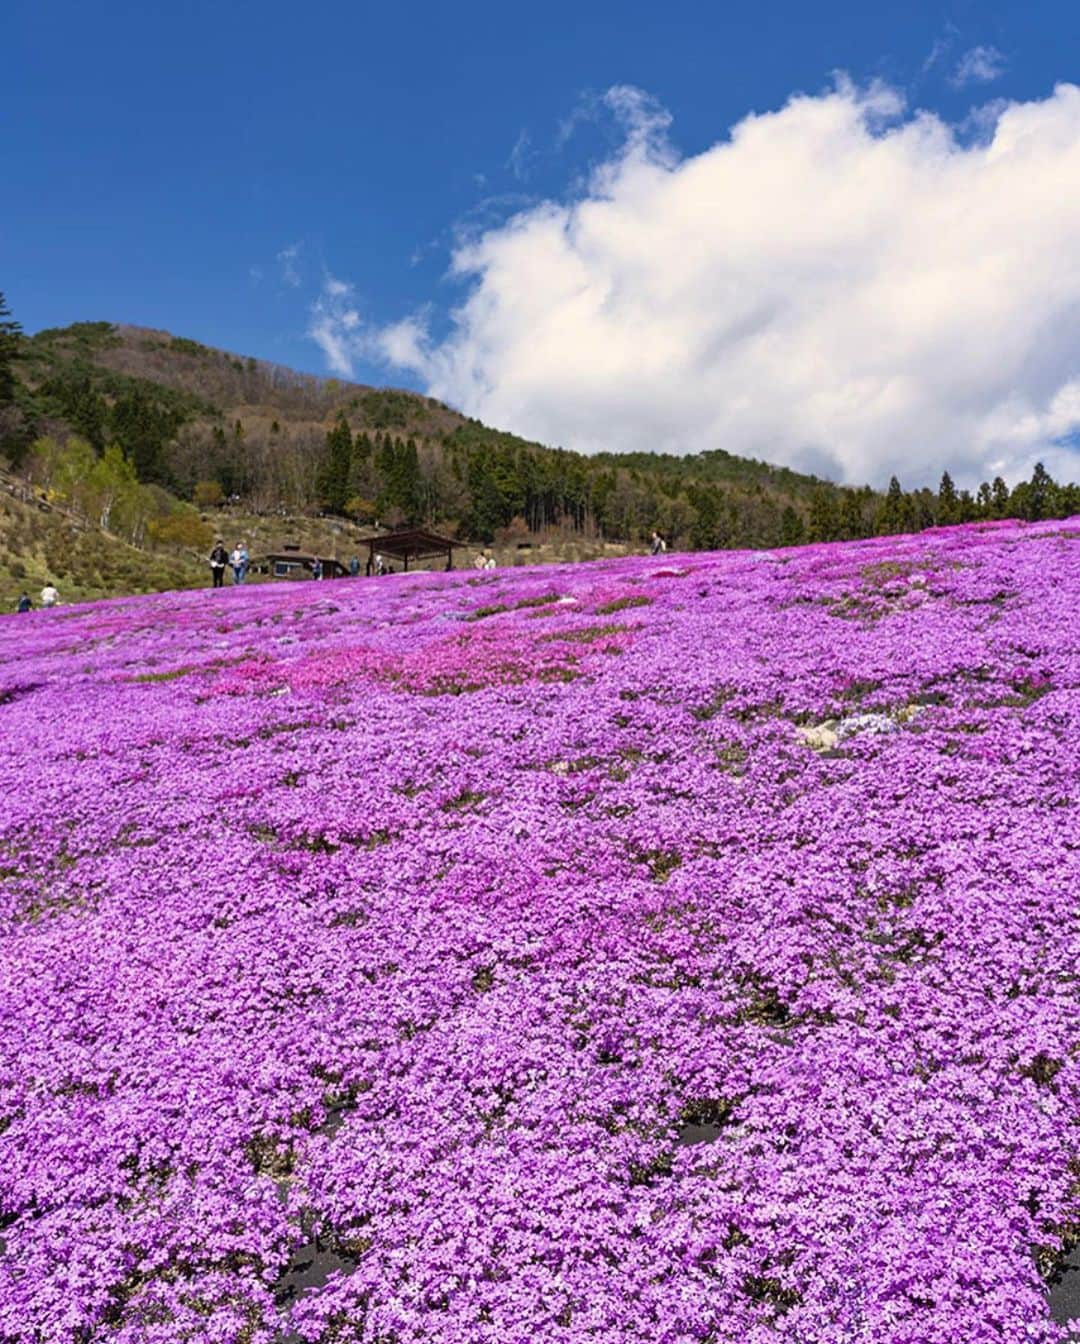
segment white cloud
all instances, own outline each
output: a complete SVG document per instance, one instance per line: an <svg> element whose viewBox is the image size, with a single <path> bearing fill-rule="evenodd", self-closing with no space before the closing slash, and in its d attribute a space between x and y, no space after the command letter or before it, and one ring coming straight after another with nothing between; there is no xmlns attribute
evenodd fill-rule
<svg viewBox="0 0 1080 1344"><path fill-rule="evenodd" d="M360 352L359 345L365 339L360 315L355 305L353 287L328 274L324 279L322 294L311 307L307 334L322 350L332 372L347 379L353 376L354 360Z"/></svg>
<svg viewBox="0 0 1080 1344"><path fill-rule="evenodd" d="M302 278L299 269L298 262L302 249L302 243L294 243L280 250L276 256L282 281L291 288L299 288L302 282Z"/></svg>
<svg viewBox="0 0 1080 1344"><path fill-rule="evenodd" d="M960 58L954 72L949 81L954 87L961 88L971 84L992 82L1004 73L1007 63L1002 53L992 46L980 45L967 50Z"/></svg>
<svg viewBox="0 0 1080 1344"><path fill-rule="evenodd" d="M363 324L346 296L324 294L313 316L313 334L338 372L360 354L412 371L431 394L499 427L581 450L728 450L853 481L934 483L944 467L967 486L1000 470L1015 480L1039 458L1060 478L1080 477L1080 269L1080 194L1061 187L1080 180L1080 88L1063 84L1046 100L998 105L974 140L925 112L904 114L901 100L883 85L861 91L842 79L828 93L794 97L779 111L745 117L724 142L680 160L669 143L667 114L639 90L611 90L607 104L625 128L622 147L593 171L580 200L534 202L457 244L450 271L468 287L445 336L433 337L427 313L383 329Z"/></svg>
<svg viewBox="0 0 1080 1344"><path fill-rule="evenodd" d="M926 74L943 60L953 48L956 40L959 35L959 31L952 23L947 23L943 31L935 40L930 51L922 64L922 75Z"/></svg>
<svg viewBox="0 0 1080 1344"><path fill-rule="evenodd" d="M534 154L531 137L527 131L523 129L519 133L506 163L516 180L523 182L527 181L531 171L530 164Z"/></svg>

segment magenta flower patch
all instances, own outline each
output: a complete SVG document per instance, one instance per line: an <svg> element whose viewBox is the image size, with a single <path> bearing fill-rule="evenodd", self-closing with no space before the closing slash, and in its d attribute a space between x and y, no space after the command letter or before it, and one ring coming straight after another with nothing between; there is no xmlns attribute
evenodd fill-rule
<svg viewBox="0 0 1080 1344"><path fill-rule="evenodd" d="M764 554L728 553L514 571L180 593L7 619L0 683L0 1340L70 1344L360 1342L639 1344L969 1344L1064 1341L1048 1307L1046 1279L1080 1236L1080 924L1076 804L1080 732L1080 522L1007 523Z"/></svg>

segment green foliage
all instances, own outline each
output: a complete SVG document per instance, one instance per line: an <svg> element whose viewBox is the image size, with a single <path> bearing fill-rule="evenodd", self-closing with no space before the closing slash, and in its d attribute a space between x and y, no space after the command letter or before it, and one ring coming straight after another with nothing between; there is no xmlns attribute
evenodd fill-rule
<svg viewBox="0 0 1080 1344"><path fill-rule="evenodd" d="M379 430L406 427L415 411L417 398L410 394L392 390L372 390L354 399L351 404L360 414L369 428Z"/></svg>
<svg viewBox="0 0 1080 1344"><path fill-rule="evenodd" d="M30 340L36 349L52 347L64 347L87 356L121 344L121 339L114 324L106 322L95 322L83 321L61 328L47 328L36 333Z"/></svg>
<svg viewBox="0 0 1080 1344"><path fill-rule="evenodd" d="M196 483L193 493L193 501L197 507L218 507L224 502L224 493L219 482L215 480L201 480Z"/></svg>
<svg viewBox="0 0 1080 1344"><path fill-rule="evenodd" d="M805 528L802 518L791 505L785 505L781 517L780 546L792 546L801 544L805 538Z"/></svg>
<svg viewBox="0 0 1080 1344"><path fill-rule="evenodd" d="M167 348L173 352L203 359L213 358L216 354L212 349L192 339L181 337L172 337L168 343Z"/></svg>
<svg viewBox="0 0 1080 1344"><path fill-rule="evenodd" d="M353 447L353 438L347 421L342 413L327 435L323 463L319 478L319 492L322 506L331 512L341 514L345 512L349 493L349 481Z"/></svg>
<svg viewBox="0 0 1080 1344"><path fill-rule="evenodd" d="M937 521L945 526L959 521L959 503L953 480L946 470L942 475L938 492Z"/></svg>
<svg viewBox="0 0 1080 1344"><path fill-rule="evenodd" d="M2 292L0 292L0 408L14 403L16 385L15 368L16 360L20 358L22 352L23 336L20 324L13 319Z"/></svg>
<svg viewBox="0 0 1080 1344"><path fill-rule="evenodd" d="M412 438L405 441L384 436L375 456L376 467L383 483L377 502L379 513L391 520L406 523L417 523L422 519L422 482L416 445Z"/></svg>
<svg viewBox="0 0 1080 1344"><path fill-rule="evenodd" d="M88 444L99 462L115 449L140 485L180 490L205 508L236 495L257 512L287 507L301 513L318 509L391 526L423 523L466 540L509 543L548 532L644 545L655 527L677 548L773 547L915 530L941 522L1011 516L1056 517L1080 507L1077 487L1056 485L1041 466L1012 493L1000 478L970 494L944 473L939 490L904 491L894 476L885 495L867 488L837 487L814 476L737 457L717 447L681 456L643 453L584 455L541 445L464 418L437 402L401 390L356 388L233 356L187 339L86 322L24 338L7 319L0 299L0 432L8 458L22 462L44 430ZM102 512L147 536L156 514L152 496L138 496L125 481ZM53 489L73 497L86 497L57 467ZM34 446L34 471L48 473L49 454ZM225 423L213 401L236 408ZM3 410L3 387L16 404ZM115 451L105 475L116 478Z"/></svg>

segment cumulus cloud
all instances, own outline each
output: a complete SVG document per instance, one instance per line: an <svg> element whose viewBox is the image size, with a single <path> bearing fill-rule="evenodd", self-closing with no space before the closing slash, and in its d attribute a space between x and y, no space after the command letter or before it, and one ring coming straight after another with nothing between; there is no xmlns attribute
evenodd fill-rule
<svg viewBox="0 0 1080 1344"><path fill-rule="evenodd" d="M955 87L961 88L971 84L993 82L1005 72L1006 62L1002 53L992 46L979 45L970 49L962 55L950 80Z"/></svg>
<svg viewBox="0 0 1080 1344"><path fill-rule="evenodd" d="M384 328L363 323L349 294L322 294L311 330L339 373L361 356L411 371L429 393L497 426L583 451L656 450L680 453L719 448L852 481L934 483L944 466L964 485L999 471L1016 480L1040 457L1056 476L1080 477L1080 194L1062 188L1080 179L1080 88L1064 84L1043 100L998 105L974 139L926 112L907 113L895 92L841 81L820 96L795 96L780 110L744 118L720 144L681 159L670 144L668 114L640 90L611 90L607 105L623 126L622 143L572 200L540 200L456 245L450 272L464 284L464 298L437 332L426 312Z"/></svg>

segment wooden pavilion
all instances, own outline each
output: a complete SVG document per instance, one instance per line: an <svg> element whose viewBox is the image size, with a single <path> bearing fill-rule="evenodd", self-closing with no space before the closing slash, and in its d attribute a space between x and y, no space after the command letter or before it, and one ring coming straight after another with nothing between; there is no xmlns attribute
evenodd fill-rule
<svg viewBox="0 0 1080 1344"><path fill-rule="evenodd" d="M361 544L367 544L369 552L365 573L370 576L375 570L376 556L402 563L404 571L408 571L410 560L414 561L446 556L446 570L453 569L452 555L453 549L461 544L450 539L422 528L401 530L363 539Z"/></svg>

